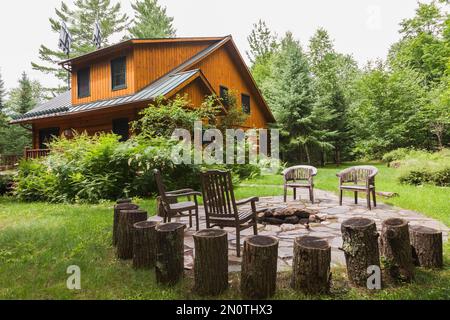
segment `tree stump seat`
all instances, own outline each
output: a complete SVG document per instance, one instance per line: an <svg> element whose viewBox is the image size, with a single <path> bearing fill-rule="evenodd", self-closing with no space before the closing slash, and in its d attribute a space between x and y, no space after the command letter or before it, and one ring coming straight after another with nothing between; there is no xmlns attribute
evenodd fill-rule
<svg viewBox="0 0 450 320"><path fill-rule="evenodd" d="M156 230L157 222L149 221L143 221L134 224L133 237L133 267L136 269L150 269L155 266L156 254Z"/></svg>
<svg viewBox="0 0 450 320"><path fill-rule="evenodd" d="M410 226L410 240L412 249L412 253L414 262L417 266L429 268L443 268L443 247L442 232L434 229L423 226Z"/></svg>
<svg viewBox="0 0 450 320"><path fill-rule="evenodd" d="M142 221L146 221L148 217L146 211L136 209L134 210L120 210L119 213L118 238L117 247L117 256L119 259L126 260L133 258L133 240L134 224Z"/></svg>
<svg viewBox="0 0 450 320"><path fill-rule="evenodd" d="M183 277L184 267L184 230L186 226L180 223L164 223L166 224L161 224L156 227L156 279L158 283L170 285L174 285Z"/></svg>

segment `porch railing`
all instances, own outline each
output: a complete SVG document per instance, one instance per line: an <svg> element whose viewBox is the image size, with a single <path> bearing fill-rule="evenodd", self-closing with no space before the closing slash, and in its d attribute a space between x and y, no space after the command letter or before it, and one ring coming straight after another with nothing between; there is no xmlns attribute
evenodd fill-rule
<svg viewBox="0 0 450 320"><path fill-rule="evenodd" d="M34 159L38 158L45 157L50 153L50 149L32 149L26 148L24 152L24 155L26 160L30 159Z"/></svg>
<svg viewBox="0 0 450 320"><path fill-rule="evenodd" d="M15 168L18 164L20 160L22 157L22 155L0 155L0 171L3 171Z"/></svg>

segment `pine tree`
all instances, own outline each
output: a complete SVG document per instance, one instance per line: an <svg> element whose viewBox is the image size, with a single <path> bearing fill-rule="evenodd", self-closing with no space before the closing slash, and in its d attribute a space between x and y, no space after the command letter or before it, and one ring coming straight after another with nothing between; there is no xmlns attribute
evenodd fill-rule
<svg viewBox="0 0 450 320"><path fill-rule="evenodd" d="M23 114L27 112L36 106L40 101L42 97L42 88L40 84L36 81L31 81L25 72L23 72L19 81L19 87L15 88L10 91L10 98L7 104L9 111L14 113Z"/></svg>
<svg viewBox="0 0 450 320"><path fill-rule="evenodd" d="M4 85L4 81L2 80L1 71L0 73L0 115L3 111L5 106L5 97L6 93Z"/></svg>
<svg viewBox="0 0 450 320"><path fill-rule="evenodd" d="M65 22L73 38L73 42L70 57L74 57L96 50L92 40L95 21L99 21L102 33L102 46L109 45L112 36L122 32L128 27L128 15L121 13L120 2L112 4L110 0L75 0L73 7L69 7L65 2L61 2L60 9L55 8L56 17L49 19L52 32L59 34L61 27L61 21ZM67 72L60 67L57 63L68 58L60 49L52 49L45 45L41 45L39 52L39 58L41 62L37 63L32 62L33 69L52 75L61 81L61 85L57 88L52 88L51 91L56 92L67 90L66 84L67 80Z"/></svg>
<svg viewBox="0 0 450 320"><path fill-rule="evenodd" d="M134 24L128 29L130 38L164 38L175 37L176 31L173 25L174 18L167 15L166 8L164 8L159 5L157 0L139 0L132 4L135 14Z"/></svg>

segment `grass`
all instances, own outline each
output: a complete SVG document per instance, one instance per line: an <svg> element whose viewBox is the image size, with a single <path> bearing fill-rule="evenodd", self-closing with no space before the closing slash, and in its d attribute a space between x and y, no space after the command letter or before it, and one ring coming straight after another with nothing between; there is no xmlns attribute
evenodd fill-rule
<svg viewBox="0 0 450 320"><path fill-rule="evenodd" d="M22 203L6 197L0 198L0 299L195 299L200 298L191 293L192 278L189 274L181 284L171 288L157 286L153 271L133 271L130 262L117 261L111 244L112 214L113 203L104 203L96 205L77 205L34 203ZM375 292L357 289L348 289L344 268L333 268L333 285L331 294L326 296L306 297L289 289L289 274L279 274L278 289L275 299L450 299L450 244L444 245L445 265L444 270L433 270L417 269L416 278L413 283L391 287ZM398 186L390 175L392 169L381 167L378 181L379 190L398 192L401 197L392 199L393 204L406 208L420 211L439 219L449 225L449 215L448 190L426 186L415 191L414 187ZM280 176L268 176L244 182L236 191L237 199L257 194L261 196L278 195L282 193L282 189L272 185L279 185L282 180ZM316 187L329 190L335 190L337 168L329 167L319 170ZM67 269L71 265L78 265L81 269L82 291L73 291L66 289ZM231 288L218 299L239 299L239 288L238 275L232 274ZM155 210L155 200L137 200L138 204L152 214ZM428 203L422 203L422 199L428 199Z"/></svg>

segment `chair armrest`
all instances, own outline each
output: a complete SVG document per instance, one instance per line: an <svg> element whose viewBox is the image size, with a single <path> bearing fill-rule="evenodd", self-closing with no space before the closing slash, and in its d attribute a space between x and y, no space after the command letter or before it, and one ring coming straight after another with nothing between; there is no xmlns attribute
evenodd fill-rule
<svg viewBox="0 0 450 320"><path fill-rule="evenodd" d="M178 190L166 192L166 195L173 195L183 193L195 191L192 189L180 189L182 190Z"/></svg>
<svg viewBox="0 0 450 320"><path fill-rule="evenodd" d="M252 198L245 199L238 201L236 201L236 205L238 206L246 204L253 202L257 202L259 201L259 197L250 197Z"/></svg>
<svg viewBox="0 0 450 320"><path fill-rule="evenodd" d="M166 197L171 198L175 198L188 196L192 196L196 197L197 196L201 196L203 195L199 192L195 191L189 191L182 193L170 194L166 194Z"/></svg>

